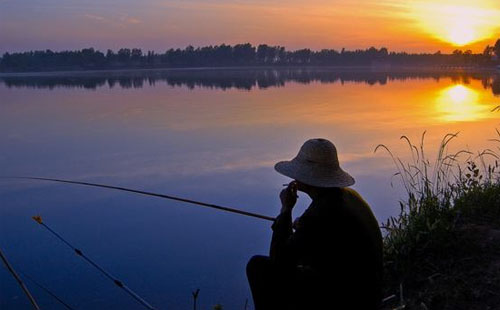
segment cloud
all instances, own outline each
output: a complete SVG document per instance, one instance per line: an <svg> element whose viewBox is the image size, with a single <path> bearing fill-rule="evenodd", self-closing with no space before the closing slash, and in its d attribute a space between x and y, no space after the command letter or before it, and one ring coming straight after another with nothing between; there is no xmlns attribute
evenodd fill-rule
<svg viewBox="0 0 500 310"><path fill-rule="evenodd" d="M124 28L130 25L137 25L142 23L143 22L139 19L131 16L127 14L121 14L108 18L103 16L91 14L84 14L83 16L88 19L112 26L122 28Z"/></svg>
<svg viewBox="0 0 500 310"><path fill-rule="evenodd" d="M84 14L84 18L85 17L89 19L100 21L106 21L106 19L104 17L96 15L88 14Z"/></svg>
<svg viewBox="0 0 500 310"><path fill-rule="evenodd" d="M120 21L125 24L131 24L133 25L140 24L143 22L139 19L134 17L132 17L127 14L121 14L119 18Z"/></svg>
<svg viewBox="0 0 500 310"><path fill-rule="evenodd" d="M138 24L142 23L142 21L136 18L128 18L127 21L127 23L132 24Z"/></svg>

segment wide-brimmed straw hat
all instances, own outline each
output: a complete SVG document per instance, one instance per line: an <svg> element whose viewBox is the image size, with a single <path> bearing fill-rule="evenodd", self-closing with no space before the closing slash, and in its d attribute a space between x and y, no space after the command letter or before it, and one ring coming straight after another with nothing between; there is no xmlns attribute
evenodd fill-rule
<svg viewBox="0 0 500 310"><path fill-rule="evenodd" d="M284 175L308 185L319 187L347 187L352 185L356 182L353 177L343 170L340 167L336 148L333 143L325 139L310 139L304 143L296 157L289 161L284 161L278 162L275 166L276 171Z"/></svg>

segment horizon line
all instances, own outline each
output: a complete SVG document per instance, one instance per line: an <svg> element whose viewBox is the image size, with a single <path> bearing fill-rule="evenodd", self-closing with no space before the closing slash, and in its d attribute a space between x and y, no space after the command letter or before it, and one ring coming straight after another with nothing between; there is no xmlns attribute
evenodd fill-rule
<svg viewBox="0 0 500 310"><path fill-rule="evenodd" d="M317 49L306 47L289 49L283 45L274 45L266 43L253 44L249 42L230 44L225 43L204 45L194 45L190 44L183 47L172 47L158 51L158 50L139 47L125 46L116 49L110 48L98 48L91 46L71 49L67 48L54 49L50 48L40 49L32 49L20 51L5 51L0 53L0 57L2 57L6 54L19 54L33 52L43 52L50 51L55 53L80 51L92 49L104 53L108 51L116 52L122 49L138 49L143 52L164 53L171 50L186 50L191 47L195 50L205 48L227 46L232 47L244 45L250 45L256 48L260 46L266 46L274 48L284 48L285 51L292 52L307 50L312 52L331 51L335 51L340 53L343 51L351 52L362 51L367 51L373 48L378 51L386 49L388 53L418 55L431 55L436 54L451 55L456 51L466 52L469 51L475 55L483 54L483 52L478 52L474 53L471 48L460 48L458 45L452 52L448 53L437 50L433 52L414 52L402 50L392 50L384 46L377 47L373 45L363 48L354 48L352 49L344 47L340 48L325 48ZM491 46L495 46L487 44L484 48ZM500 37L496 42L500 42Z"/></svg>

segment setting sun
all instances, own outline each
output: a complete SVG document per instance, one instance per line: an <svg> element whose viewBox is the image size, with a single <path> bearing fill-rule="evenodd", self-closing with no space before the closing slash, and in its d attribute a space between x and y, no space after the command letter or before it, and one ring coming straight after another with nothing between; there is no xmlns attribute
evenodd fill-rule
<svg viewBox="0 0 500 310"><path fill-rule="evenodd" d="M469 4L454 3L447 1L434 1L414 2L410 5L409 12L410 16L416 21L418 26L424 31L433 37L439 40L450 43L456 46L462 46L493 37L499 28L498 20L500 20L500 11L488 1L484 0Z"/></svg>
<svg viewBox="0 0 500 310"><path fill-rule="evenodd" d="M448 40L452 43L456 45L465 45L472 42L476 40L476 35L473 30L468 28L464 25L455 25L454 29L450 29L448 36Z"/></svg>

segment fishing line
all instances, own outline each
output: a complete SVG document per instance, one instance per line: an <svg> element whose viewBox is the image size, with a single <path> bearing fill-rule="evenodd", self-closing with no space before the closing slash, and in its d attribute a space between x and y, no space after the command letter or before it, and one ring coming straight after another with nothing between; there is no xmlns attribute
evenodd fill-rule
<svg viewBox="0 0 500 310"><path fill-rule="evenodd" d="M67 180L63 179L59 179L36 177L20 177L17 176L13 177L2 177L0 178L21 179L29 180L46 181L73 184L96 187L104 188L134 193L143 195L156 197L189 203L224 211L243 215L266 220L274 222L275 218L259 214L223 206L202 202L180 197L169 195L161 194L139 190L122 187L115 186L102 184Z"/></svg>
<svg viewBox="0 0 500 310"><path fill-rule="evenodd" d="M157 310L136 293L129 288L121 281L117 279L88 257L79 249L78 249L71 244L60 235L44 223L40 215L31 217L39 224L45 228L60 240L73 250L77 255L81 257L108 278L117 286L122 289L132 297L138 302L146 308L152 310Z"/></svg>

